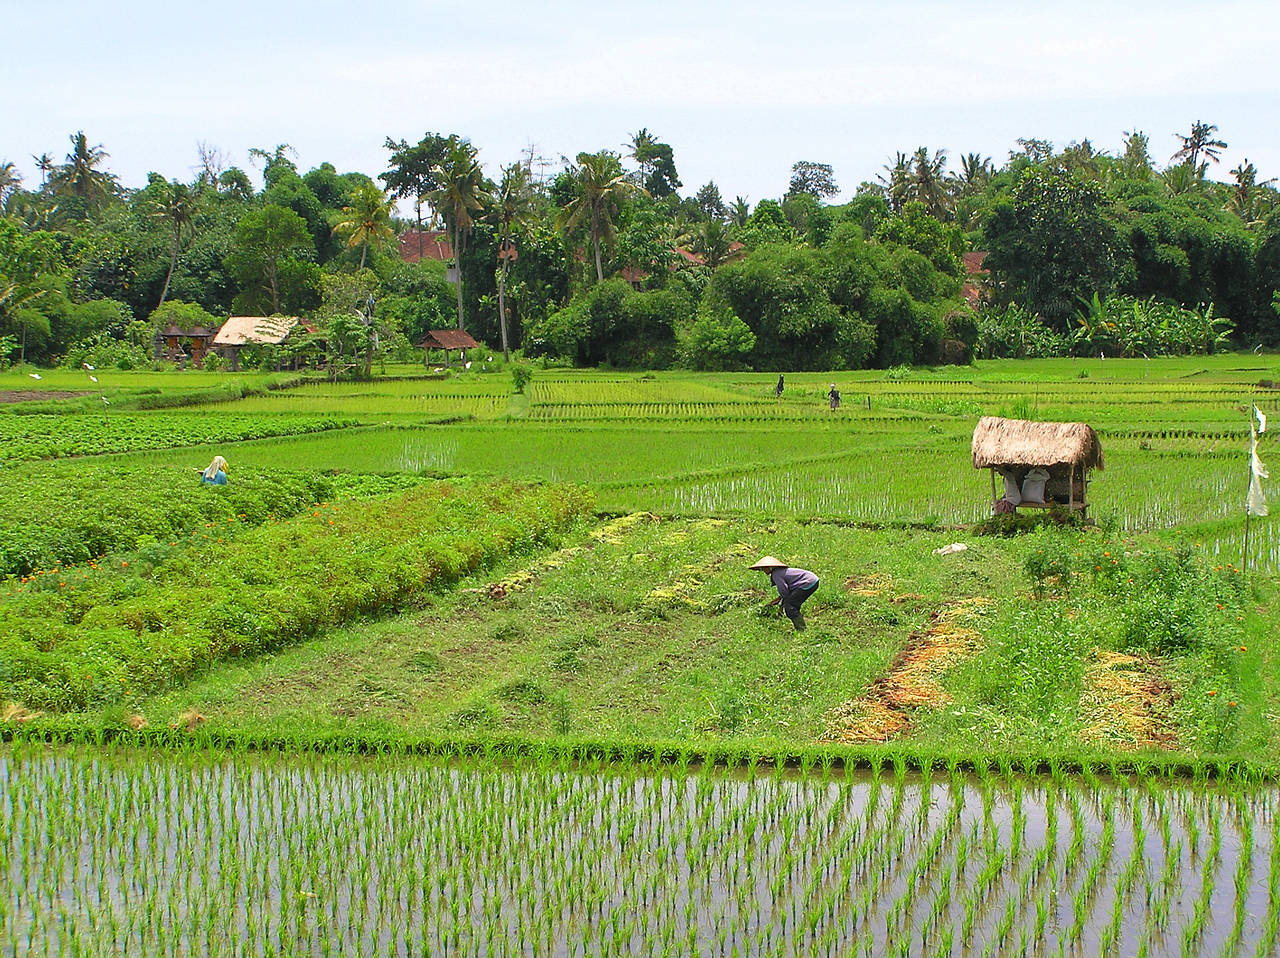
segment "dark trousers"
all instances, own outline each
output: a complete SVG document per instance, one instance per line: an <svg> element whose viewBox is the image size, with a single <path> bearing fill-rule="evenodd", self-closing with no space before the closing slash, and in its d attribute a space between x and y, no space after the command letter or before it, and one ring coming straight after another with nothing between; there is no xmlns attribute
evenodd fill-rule
<svg viewBox="0 0 1280 958"><path fill-rule="evenodd" d="M793 590L782 601L781 605L783 613L794 622L800 615L800 606L817 591L819 583L815 583L812 587L806 590Z"/></svg>

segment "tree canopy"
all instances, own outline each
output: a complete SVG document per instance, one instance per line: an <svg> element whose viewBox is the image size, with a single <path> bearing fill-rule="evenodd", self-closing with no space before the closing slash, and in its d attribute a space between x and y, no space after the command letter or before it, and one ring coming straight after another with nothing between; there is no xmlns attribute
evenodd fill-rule
<svg viewBox="0 0 1280 958"><path fill-rule="evenodd" d="M374 177L321 162L306 169L289 143L251 149L243 167L211 144L200 143L191 179L152 176L134 189L111 173L109 152L84 130L74 132L63 149L33 149L26 177L15 159L0 158L0 361L52 362L115 341L134 362L163 306L190 306L217 323L231 313L295 313L320 326L356 371L368 371L372 348L405 350L428 329L452 322L493 346L579 363L627 366L684 364L697 368L817 368L929 362L971 355L1052 354L1101 348L1186 350L1280 343L1280 198L1274 178L1246 158L1224 171L1227 138L1213 122L1197 119L1172 136L1169 160L1142 129L1124 131L1113 154L1086 137L1060 147L1038 136L1019 137L1003 159L929 145L896 150L840 203L835 164L796 161L774 195L749 199L732 191L732 165L685 191L671 145L647 127L625 136L621 150L588 147L556 167L530 144L518 160L487 169L478 149L461 133L426 132L416 139L385 137L386 167ZM358 330L347 299L365 289Z"/></svg>

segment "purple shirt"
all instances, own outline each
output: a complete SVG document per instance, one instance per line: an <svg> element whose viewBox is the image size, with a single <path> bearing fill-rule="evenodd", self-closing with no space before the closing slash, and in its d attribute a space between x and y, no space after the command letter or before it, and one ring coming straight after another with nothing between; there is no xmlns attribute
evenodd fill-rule
<svg viewBox="0 0 1280 958"><path fill-rule="evenodd" d="M770 574L771 583L777 588L780 596L785 600L791 593L798 591L809 591L818 584L819 580L817 576L810 571L799 568L784 567L774 569Z"/></svg>

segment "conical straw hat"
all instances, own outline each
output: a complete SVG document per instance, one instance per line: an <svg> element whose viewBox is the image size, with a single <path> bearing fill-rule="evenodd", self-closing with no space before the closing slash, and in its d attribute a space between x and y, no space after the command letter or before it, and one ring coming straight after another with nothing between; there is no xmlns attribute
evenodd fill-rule
<svg viewBox="0 0 1280 958"><path fill-rule="evenodd" d="M770 555L766 555L748 568L755 570L763 570L777 568L787 568L786 564L778 559Z"/></svg>

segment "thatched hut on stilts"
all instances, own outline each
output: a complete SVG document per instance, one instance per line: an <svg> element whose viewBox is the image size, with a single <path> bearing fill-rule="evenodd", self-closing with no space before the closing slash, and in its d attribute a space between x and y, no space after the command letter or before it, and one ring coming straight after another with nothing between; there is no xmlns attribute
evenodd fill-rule
<svg viewBox="0 0 1280 958"><path fill-rule="evenodd" d="M1020 508L1048 508L1058 505L1085 516L1087 508L1087 490L1090 470L1104 468L1103 450L1096 432L1088 424L1044 422L983 417L975 429L972 442L972 461L975 469L990 469L993 509L997 512L1013 512ZM997 492L996 473L1001 475L1004 487L1003 496Z"/></svg>

